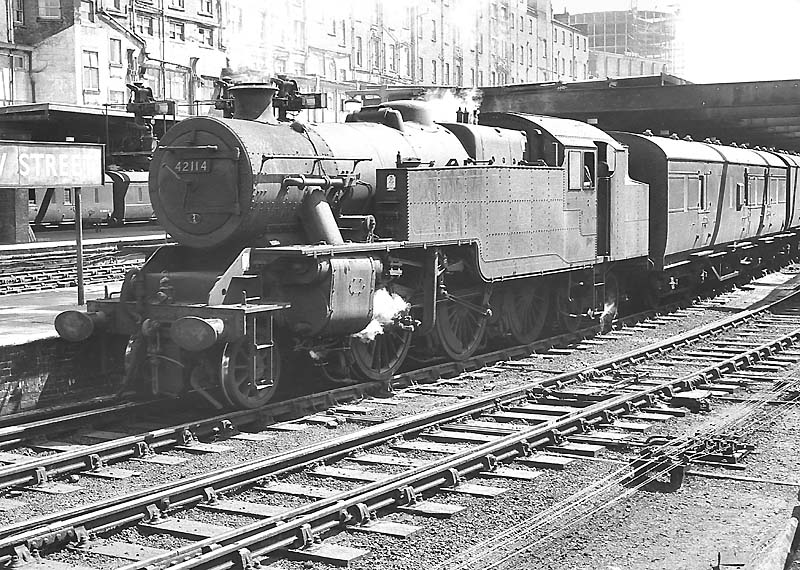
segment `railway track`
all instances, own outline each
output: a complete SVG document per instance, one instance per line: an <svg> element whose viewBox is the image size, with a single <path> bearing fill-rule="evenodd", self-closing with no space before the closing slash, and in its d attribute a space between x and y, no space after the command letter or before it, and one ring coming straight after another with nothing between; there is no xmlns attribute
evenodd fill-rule
<svg viewBox="0 0 800 570"><path fill-rule="evenodd" d="M6 250L0 254L0 265L3 269L3 273L0 277L0 295L41 291L58 288L74 286L77 278L75 261L76 251L74 244L52 244L44 248L21 251ZM89 242L84 244L84 278L87 283L98 283L121 280L129 269L140 267L145 256L162 241L144 236L140 238L114 238L109 242Z"/></svg>
<svg viewBox="0 0 800 570"><path fill-rule="evenodd" d="M5 560L21 560L36 552L46 553L70 542L80 545L88 555L133 556L134 546L92 541L92 537L137 523L151 532L190 536L196 541L174 551L137 550L139 559L124 568L171 567L243 567L251 560L290 548L295 556L324 557L337 549L319 541L331 531L410 533L414 530L376 519L376 515L394 509L445 517L454 510L423 499L448 487L450 492L491 495L497 488L467 482L476 475L528 479L537 478L540 469L557 467L577 455L608 446L624 446L651 451L630 469L631 480L653 479L682 468L674 453L665 454L663 447L675 441L646 446L640 437L644 425L683 416L705 404L710 396L729 395L746 383L770 382L783 368L800 360L800 352L791 348L800 335L800 314L796 309L776 311L775 303L756 310L735 314L717 323L571 373L543 375L526 385L475 398L411 417L398 418L334 439L235 466L211 475L203 475L0 528L0 553ZM180 511L197 506L210 510L262 518L238 528L219 528L181 517ZM225 494L261 483L259 492L278 496L299 495L305 497L303 504L288 506L226 499ZM292 473L295 478L351 481L346 489L330 483L325 490L276 478ZM720 459L716 449L701 441L692 443L694 456ZM519 369L536 369L537 363L511 362L503 366ZM745 451L729 444L725 461ZM338 549L339 562L359 553ZM517 464L512 470L503 465L513 461Z"/></svg>
<svg viewBox="0 0 800 570"><path fill-rule="evenodd" d="M3 274L0 278L0 295L41 291L52 289L75 286L77 278L75 262L75 252L74 250L42 253L30 252L0 255L0 264L3 268ZM121 280L127 270L141 266L141 254L120 254L116 246L90 246L85 247L84 260L85 260L84 275L85 283L98 283Z"/></svg>
<svg viewBox="0 0 800 570"><path fill-rule="evenodd" d="M525 358L534 353L569 352L585 347L587 343L600 344L619 335L628 335L672 322L685 314L672 307L673 315L658 315L652 310L619 318L614 323L615 329L602 336L598 324L570 333L563 333L526 345L510 346L478 354L465 361L439 363L418 368L396 376L390 380L356 384L283 399L259 409L208 415L201 410L191 410L190 402L182 412L184 421L155 427L153 419L169 405L168 401L117 401L113 398L99 398L95 406L70 406L0 418L0 462L8 464L0 469L0 490L26 485L39 485L70 474L88 471L93 474L113 473L112 464L132 459L140 459L175 448L202 450L205 442L228 437L272 423L291 420L331 409L336 415L338 406L362 400L366 397L385 396L397 390L417 385L425 385L502 362L507 369L525 368L524 362L518 365L513 360ZM338 411L338 417L360 422L374 421L359 415ZM136 431L124 427L126 423L154 426L146 431ZM722 303L729 292L704 303L710 308ZM336 420L313 416L309 421L335 425ZM25 447L24 454L16 453L19 447ZM705 329L698 329L697 334L702 334Z"/></svg>

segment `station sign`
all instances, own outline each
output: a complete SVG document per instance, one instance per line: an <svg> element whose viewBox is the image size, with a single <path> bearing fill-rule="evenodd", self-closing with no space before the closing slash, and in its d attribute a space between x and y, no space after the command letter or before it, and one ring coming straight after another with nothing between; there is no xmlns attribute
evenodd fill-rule
<svg viewBox="0 0 800 570"><path fill-rule="evenodd" d="M98 186L104 184L104 160L103 145L79 143L49 143L18 141L0 141L0 188L66 187Z"/></svg>

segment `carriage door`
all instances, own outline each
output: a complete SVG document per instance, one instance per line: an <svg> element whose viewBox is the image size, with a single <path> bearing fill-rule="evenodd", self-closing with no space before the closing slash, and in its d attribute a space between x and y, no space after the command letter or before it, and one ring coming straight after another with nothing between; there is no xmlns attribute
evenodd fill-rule
<svg viewBox="0 0 800 570"><path fill-rule="evenodd" d="M598 149L597 168L597 256L610 256L610 230L611 208L611 173L615 167L615 159L614 150L609 148L607 143L597 142Z"/></svg>

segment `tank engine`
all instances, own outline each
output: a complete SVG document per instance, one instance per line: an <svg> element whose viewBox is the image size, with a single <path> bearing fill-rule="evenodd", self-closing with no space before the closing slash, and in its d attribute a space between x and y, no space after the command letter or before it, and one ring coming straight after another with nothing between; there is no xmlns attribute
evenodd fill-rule
<svg viewBox="0 0 800 570"><path fill-rule="evenodd" d="M344 124L313 124L275 120L272 105L276 90L268 85L245 84L231 88L235 110L233 118L194 117L184 120L166 133L154 154L149 173L150 198L158 220L179 243L156 250L140 270L129 273L118 297L89 302L87 314L73 311L60 314L55 327L66 340L84 340L97 331L126 337L125 379L158 394L201 393L216 406L257 407L272 399L282 383L301 380L286 371L302 359L334 382L388 378L401 369L410 351L417 358L467 359L489 338L530 344L549 326L573 331L587 319L613 316L621 298L620 287L638 281L666 295L703 268L690 254L674 255L662 247L670 219L654 211L664 205L660 180L636 181L629 176L629 148L598 128L576 121L516 113L484 114L480 124L433 123L424 104L408 101L363 108ZM662 155L659 169L665 176L670 167ZM652 258L652 248L660 247L661 260Z"/></svg>

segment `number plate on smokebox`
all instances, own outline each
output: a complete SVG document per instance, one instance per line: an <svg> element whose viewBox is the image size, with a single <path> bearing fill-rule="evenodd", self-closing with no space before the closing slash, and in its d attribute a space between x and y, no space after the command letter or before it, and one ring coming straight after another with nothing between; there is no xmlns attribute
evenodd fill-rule
<svg viewBox="0 0 800 570"><path fill-rule="evenodd" d="M200 160L186 160L178 161L175 166L175 171L182 173L206 173L210 171L209 159L202 159Z"/></svg>

